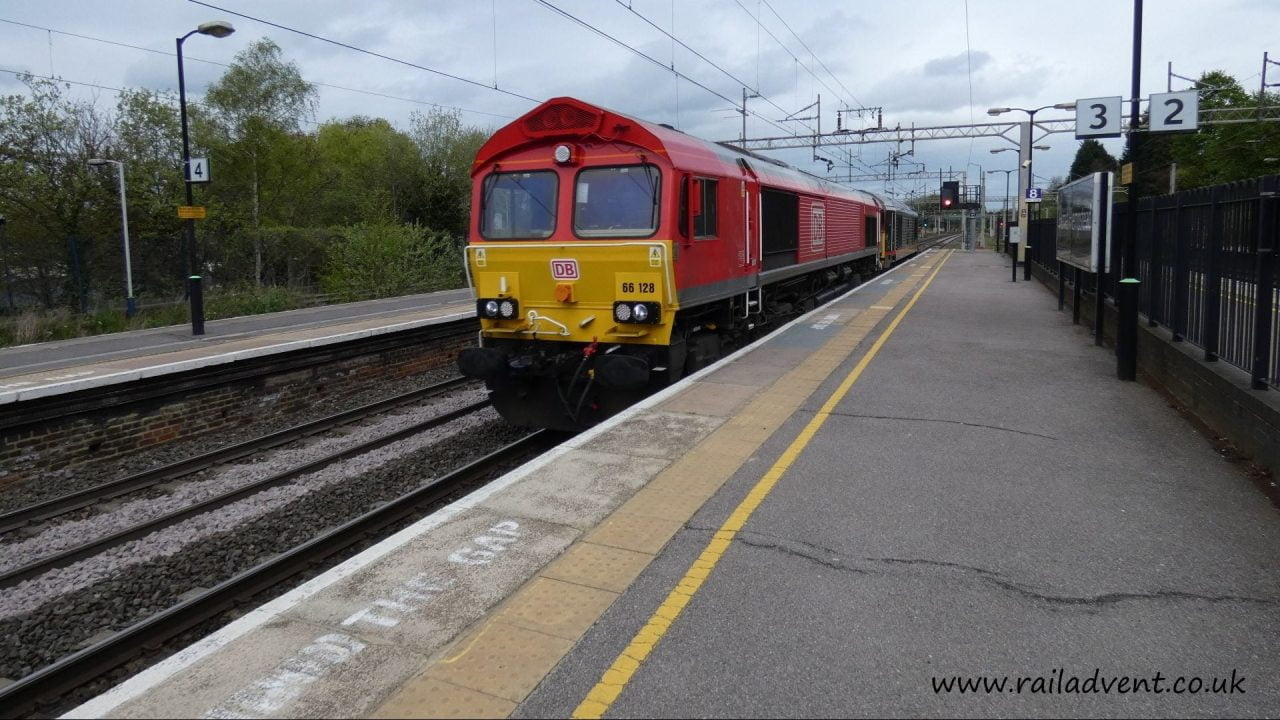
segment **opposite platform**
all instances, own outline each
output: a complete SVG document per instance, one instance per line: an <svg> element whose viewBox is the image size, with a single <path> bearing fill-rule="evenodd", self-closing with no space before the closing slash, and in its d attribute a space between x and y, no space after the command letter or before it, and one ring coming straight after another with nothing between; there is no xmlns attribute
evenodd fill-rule
<svg viewBox="0 0 1280 720"><path fill-rule="evenodd" d="M0 404L78 391L311 347L342 342L464 318L475 314L471 289L464 289L226 319L207 322L205 336L193 337L186 325L86 337L0 349Z"/></svg>

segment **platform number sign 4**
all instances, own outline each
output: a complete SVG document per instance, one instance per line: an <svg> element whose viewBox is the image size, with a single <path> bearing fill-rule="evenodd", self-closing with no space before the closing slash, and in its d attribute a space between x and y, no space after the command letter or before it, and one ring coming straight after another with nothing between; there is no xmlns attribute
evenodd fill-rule
<svg viewBox="0 0 1280 720"><path fill-rule="evenodd" d="M210 182L210 172L208 158L190 158L187 167L187 174L186 181L193 183L205 183Z"/></svg>
<svg viewBox="0 0 1280 720"><path fill-rule="evenodd" d="M1169 93L1153 93L1150 97L1150 128L1151 132L1192 131L1198 129L1198 93L1194 90Z"/></svg>
<svg viewBox="0 0 1280 720"><path fill-rule="evenodd" d="M1080 99L1076 104L1076 138L1120 137L1123 122L1122 109L1122 98L1118 96Z"/></svg>

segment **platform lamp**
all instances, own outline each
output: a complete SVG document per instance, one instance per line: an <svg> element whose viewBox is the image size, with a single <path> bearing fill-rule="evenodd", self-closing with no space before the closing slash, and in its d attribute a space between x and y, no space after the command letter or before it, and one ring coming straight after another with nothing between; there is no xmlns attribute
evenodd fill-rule
<svg viewBox="0 0 1280 720"><path fill-rule="evenodd" d="M1027 160L1023 161L1027 170L1027 186L1019 188L1021 196L1019 200L1020 208L1025 211L1027 205L1025 195L1027 189L1034 186L1034 179L1031 160L1032 150L1030 133L1034 130L1034 118L1036 113L1046 109L1075 110L1076 102L1066 102L1047 105L1032 109L1009 107L994 107L988 109L988 114L993 117L1012 111L1024 112L1028 114L1028 123L1030 127L1022 142L1026 145L1020 144L1020 149L1025 147ZM1022 243L1018 245L1018 254L1023 257L1015 259L1015 267L1017 260L1025 261L1025 254L1029 239L1029 229L1030 212L1019 212L1020 217L1026 216L1028 220L1028 226L1025 230Z"/></svg>
<svg viewBox="0 0 1280 720"><path fill-rule="evenodd" d="M997 246L996 251L999 252L999 241L1008 231L1009 191L1009 177L1012 172L1016 172L1017 168L1005 170L998 169L986 171L987 174L998 173L1004 173L1006 176L1006 181L1004 194L1003 215L1003 231L997 234ZM1013 149L1011 148L1005 148L1001 149L994 149L989 152L997 153Z"/></svg>
<svg viewBox="0 0 1280 720"><path fill-rule="evenodd" d="M97 167L109 165L116 165L120 200L122 223L123 248L125 267L126 289L126 318L132 318L136 312L136 303L134 295L132 281L126 194L123 162L99 158L92 158L87 161L88 166Z"/></svg>
<svg viewBox="0 0 1280 720"><path fill-rule="evenodd" d="M201 24L195 29L176 39L180 100L180 110L183 150L183 175L185 183L186 206L191 206L193 202L192 185L190 174L190 157L188 123L186 107L182 49L184 41L193 34L201 34L223 39L235 32L231 23L221 20L216 20ZM190 302L192 329L193 335L199 336L204 334L204 313L202 293L202 280L198 272L197 255L195 247L195 227L193 217L184 220L184 230L188 253L188 294Z"/></svg>

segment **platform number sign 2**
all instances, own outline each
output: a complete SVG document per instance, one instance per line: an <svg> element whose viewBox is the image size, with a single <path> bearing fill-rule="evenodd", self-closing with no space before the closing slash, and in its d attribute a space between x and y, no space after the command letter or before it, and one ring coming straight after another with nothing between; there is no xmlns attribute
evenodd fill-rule
<svg viewBox="0 0 1280 720"><path fill-rule="evenodd" d="M1078 100L1076 104L1076 138L1120 137L1123 121L1122 110L1122 99L1119 95L1110 97L1089 98Z"/></svg>
<svg viewBox="0 0 1280 720"><path fill-rule="evenodd" d="M1169 93L1155 93L1150 96L1150 128L1151 132L1192 131L1198 129L1198 93L1194 90Z"/></svg>
<svg viewBox="0 0 1280 720"><path fill-rule="evenodd" d="M187 174L186 181L193 183L205 183L210 182L210 174L208 158L193 158L189 159L187 167Z"/></svg>

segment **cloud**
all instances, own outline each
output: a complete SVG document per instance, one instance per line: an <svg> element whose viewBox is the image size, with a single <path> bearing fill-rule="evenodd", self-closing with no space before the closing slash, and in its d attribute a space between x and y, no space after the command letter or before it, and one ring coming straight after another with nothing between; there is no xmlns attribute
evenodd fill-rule
<svg viewBox="0 0 1280 720"><path fill-rule="evenodd" d="M924 75L932 77L939 76L966 75L971 69L976 72L991 61L991 54L979 50L967 54L963 52L953 56L933 59L924 64Z"/></svg>
<svg viewBox="0 0 1280 720"><path fill-rule="evenodd" d="M970 103L970 86L964 52L957 55L932 59L917 67L896 73L884 78L868 91L876 103L892 110L897 114L912 112L947 113L968 107ZM983 51L973 51L972 97L975 111L1008 97L1034 96L1045 86L1052 73L1047 66L1020 64L1013 69L992 63L992 55Z"/></svg>

